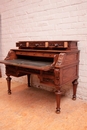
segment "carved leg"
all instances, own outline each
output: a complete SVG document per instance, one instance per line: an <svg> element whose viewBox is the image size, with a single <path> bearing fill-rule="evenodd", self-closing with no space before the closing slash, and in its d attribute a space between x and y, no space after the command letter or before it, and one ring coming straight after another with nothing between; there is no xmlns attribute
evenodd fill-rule
<svg viewBox="0 0 87 130"><path fill-rule="evenodd" d="M76 100L76 92L78 83L77 79L72 82L73 84L73 95L72 99L75 100Z"/></svg>
<svg viewBox="0 0 87 130"><path fill-rule="evenodd" d="M56 98L57 104L56 113L59 114L60 112L60 104L61 96L61 92L62 91L58 90L54 93L56 94Z"/></svg>
<svg viewBox="0 0 87 130"><path fill-rule="evenodd" d="M8 91L9 96L11 93L11 80L10 76L7 76L6 81L7 79Z"/></svg>
<svg viewBox="0 0 87 130"><path fill-rule="evenodd" d="M28 87L31 87L30 82L30 74L28 74L27 77L28 83Z"/></svg>

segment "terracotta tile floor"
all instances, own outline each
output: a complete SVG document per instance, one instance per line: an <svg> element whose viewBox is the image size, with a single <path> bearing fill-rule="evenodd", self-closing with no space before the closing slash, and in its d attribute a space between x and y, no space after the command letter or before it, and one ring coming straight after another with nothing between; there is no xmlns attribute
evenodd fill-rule
<svg viewBox="0 0 87 130"><path fill-rule="evenodd" d="M51 92L46 91L31 87L32 88L28 88L26 84L22 84L18 82L12 82L12 95L8 95L7 92L7 87L6 80L1 78L0 79L0 130L87 130L87 102L82 101L78 99L75 101L74 102L71 98L64 96L62 97L61 102L61 114L56 114L55 111L56 103L55 98L55 94Z"/></svg>

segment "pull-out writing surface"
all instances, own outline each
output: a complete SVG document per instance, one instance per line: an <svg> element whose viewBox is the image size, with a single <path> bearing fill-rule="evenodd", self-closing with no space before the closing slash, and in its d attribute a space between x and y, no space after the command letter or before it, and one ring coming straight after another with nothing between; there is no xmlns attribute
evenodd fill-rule
<svg viewBox="0 0 87 130"><path fill-rule="evenodd" d="M37 61L22 59L15 59L11 60L6 60L0 61L0 63L2 63L6 65L19 66L17 67L30 68L35 69L42 70L47 67L50 67L52 63L53 62L41 61Z"/></svg>

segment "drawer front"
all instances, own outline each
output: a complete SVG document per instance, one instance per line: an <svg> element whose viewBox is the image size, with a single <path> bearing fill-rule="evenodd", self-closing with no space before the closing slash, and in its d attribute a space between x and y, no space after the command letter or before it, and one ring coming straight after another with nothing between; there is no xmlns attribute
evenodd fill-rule
<svg viewBox="0 0 87 130"><path fill-rule="evenodd" d="M24 73L19 72L19 68L15 66L7 65L6 66L6 75L11 75L12 76L19 77L25 75Z"/></svg>
<svg viewBox="0 0 87 130"><path fill-rule="evenodd" d="M68 48L68 42L64 41L66 42L62 41L29 41L25 42L20 42L16 43L16 46L21 48L25 47L26 48Z"/></svg>

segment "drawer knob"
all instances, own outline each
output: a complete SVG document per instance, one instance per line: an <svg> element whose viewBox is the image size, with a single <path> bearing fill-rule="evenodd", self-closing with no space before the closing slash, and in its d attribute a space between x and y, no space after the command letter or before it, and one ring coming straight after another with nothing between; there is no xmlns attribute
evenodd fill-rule
<svg viewBox="0 0 87 130"><path fill-rule="evenodd" d="M55 44L55 47L58 47L58 44Z"/></svg>
<svg viewBox="0 0 87 130"><path fill-rule="evenodd" d="M36 47L40 46L38 45L40 44L35 44Z"/></svg>
<svg viewBox="0 0 87 130"><path fill-rule="evenodd" d="M24 45L20 44L20 48L21 47Z"/></svg>

